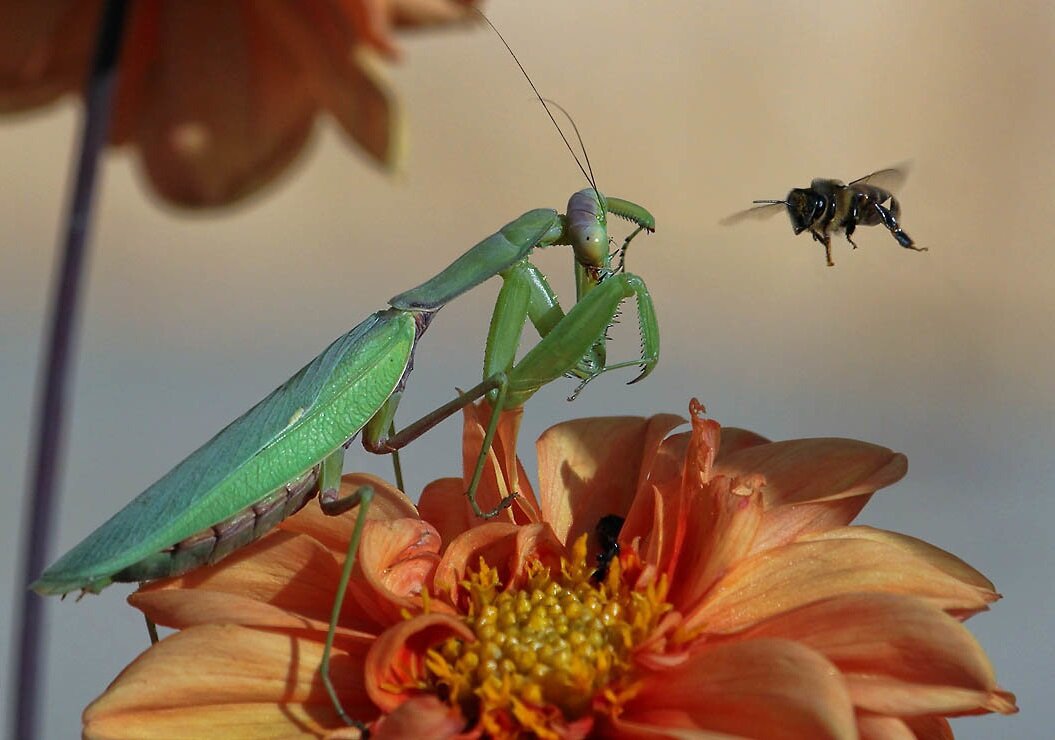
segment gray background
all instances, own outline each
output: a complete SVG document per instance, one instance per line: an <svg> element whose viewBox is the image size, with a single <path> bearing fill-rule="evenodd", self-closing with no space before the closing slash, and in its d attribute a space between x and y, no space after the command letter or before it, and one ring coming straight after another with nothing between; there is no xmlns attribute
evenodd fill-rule
<svg viewBox="0 0 1055 740"><path fill-rule="evenodd" d="M494 2L488 9L542 89L573 112L589 146L601 189L648 205L658 217L659 233L640 242L629 263L652 287L663 330L663 360L651 379L630 389L609 375L568 406L569 383L543 390L527 409L521 454L533 466L532 439L553 422L577 416L682 412L697 394L716 419L779 438L837 435L879 442L909 455L908 479L876 497L860 521L916 535L958 554L992 578L1006 599L969 623L1024 711L1016 717L956 721L960 738L1048 737L1052 720L1052 462L1053 288L1055 284L1052 68L1055 7L1051 3L937 2L738 4L598 2ZM383 180L324 124L311 151L280 184L233 212L188 217L151 201L128 154L110 155L102 178L59 526L57 555L388 297L437 271L465 248L530 207L562 206L583 181L498 40L483 28L407 37L406 62L391 75L406 108L412 147L403 178ZM11 594L35 368L77 111L69 100L36 115L0 121L0 255L0 464L7 515L0 520L0 593ZM928 253L902 251L881 229L860 230L856 253L839 241L831 269L807 236L793 237L785 218L722 229L716 221L755 198L778 198L817 175L850 179L909 158L915 166L903 193L904 225ZM140 616L122 602L129 589L116 586L99 597L48 604L47 737L75 737L79 712L147 643ZM423 344L401 419L423 412L478 377L483 335L497 285L492 283L443 310ZM406 455L412 496L428 480L458 472L458 420L418 442ZM568 255L554 251L538 260L567 296ZM387 473L387 463L354 453L347 466ZM2 663L10 657L9 615L4 613ZM631 353L636 343L625 324L617 346Z"/></svg>

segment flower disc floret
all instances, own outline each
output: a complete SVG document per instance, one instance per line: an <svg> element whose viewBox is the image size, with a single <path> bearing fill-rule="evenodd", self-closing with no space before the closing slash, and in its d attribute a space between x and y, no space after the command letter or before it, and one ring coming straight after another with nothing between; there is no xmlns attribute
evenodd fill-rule
<svg viewBox="0 0 1055 740"><path fill-rule="evenodd" d="M536 560L529 564L524 584L503 589L497 570L481 559L479 567L462 584L469 605L464 620L476 637L475 641L451 637L429 652L426 659L432 685L443 699L460 707L467 717L478 718L484 731L499 736L528 730L542 737L555 737L552 720L571 721L589 712L597 695L629 695L634 679L632 655L635 646L647 637L670 606L662 600L663 591L637 592L623 584L619 562L614 561L604 582L595 584L586 565L586 536L575 542L570 561L564 560L558 574Z"/></svg>

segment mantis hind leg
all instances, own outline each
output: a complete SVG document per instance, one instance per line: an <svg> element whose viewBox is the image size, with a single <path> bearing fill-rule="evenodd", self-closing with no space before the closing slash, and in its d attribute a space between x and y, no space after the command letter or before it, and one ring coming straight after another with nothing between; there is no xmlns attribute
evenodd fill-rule
<svg viewBox="0 0 1055 740"><path fill-rule="evenodd" d="M357 505L359 509L335 596L323 652L319 669L323 684L337 714L345 723L358 729L365 735L368 731L366 724L349 716L344 710L330 676L330 662L337 626L361 539L370 503L374 495L372 486L362 486L353 494L342 499L334 499L335 505L332 509L333 513L342 513ZM324 503L323 509L327 514L331 513Z"/></svg>

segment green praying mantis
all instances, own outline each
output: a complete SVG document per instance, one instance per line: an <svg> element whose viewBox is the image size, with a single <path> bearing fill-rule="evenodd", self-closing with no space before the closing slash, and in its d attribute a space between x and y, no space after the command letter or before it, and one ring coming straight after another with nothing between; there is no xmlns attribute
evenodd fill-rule
<svg viewBox="0 0 1055 740"><path fill-rule="evenodd" d="M377 312L337 339L286 382L204 444L48 568L31 587L43 596L77 591L97 593L113 582L139 582L178 575L217 561L265 534L317 495L323 512L334 515L360 508L338 586L320 672L336 711L347 723L366 729L344 712L329 677L329 660L337 623L373 491L368 485L342 498L339 487L345 451L358 434L368 452L393 455L399 479L397 451L467 405L487 395L492 411L466 496L477 516L491 518L515 500L515 490L491 510L481 510L475 495L502 411L523 406L541 387L566 375L581 381L573 396L598 375L623 367L641 366L633 384L650 374L659 358L659 329L652 300L643 279L624 270L629 243L642 231L655 231L654 217L644 208L627 200L602 195L592 175L579 163L591 186L570 196L566 215L549 208L528 211L467 251L431 279L391 299L387 308ZM397 432L394 421L419 342L441 307L497 275L504 280L491 319L484 355L483 381ZM565 314L542 272L528 260L533 250L558 245L573 247L577 303ZM606 352L607 332L625 299L635 298L642 351L637 359L609 364ZM607 225L608 214L624 218L637 226L624 240L615 265ZM521 358L516 359L522 333L528 319L542 339Z"/></svg>
<svg viewBox="0 0 1055 740"><path fill-rule="evenodd" d="M636 364L643 369L630 383L646 378L659 359L659 331L652 300L641 278L612 265L606 215L622 216L638 226L623 242L621 257L636 234L656 228L651 214L639 205L587 188L572 195L565 215L548 208L529 211L470 249L432 279L391 299L388 308L373 314L338 339L285 383L199 448L51 566L32 586L39 594L63 594L76 590L97 592L113 582L137 582L172 576L215 562L267 532L317 494L326 514L341 514L361 503L326 645L328 652L372 490L366 487L340 499L339 485L346 446L361 432L365 449L378 454L394 453L466 405L490 393L493 411L466 495L477 515L490 518L514 500L515 491L490 511L482 511L474 498L502 410L521 406L541 387L567 374L581 379L581 386L607 371ZM412 366L417 344L440 308L495 275L503 279L487 338L482 382L394 434L394 417ZM544 275L527 259L534 249L570 244L574 253L578 302L565 314ZM637 360L606 364L606 332L624 299L636 298L643 353ZM542 339L517 362L515 356L526 321L530 320Z"/></svg>
<svg viewBox="0 0 1055 740"><path fill-rule="evenodd" d="M567 216L548 208L529 211L470 249L432 279L391 299L388 308L373 314L338 339L281 386L199 448L44 572L32 587L41 594L63 594L76 590L97 592L112 582L136 582L177 575L221 558L267 532L317 492L326 513L339 514L358 504L359 494L337 499L345 449L361 431L364 448L378 454L392 454L465 406L490 393L493 410L467 496L477 516L492 517L514 500L511 493L492 511L481 511L474 496L501 411L522 405L543 386L567 374L580 378L583 384L608 371L630 365L643 366L634 383L648 375L658 361L659 332L651 297L641 277L612 268L605 215L623 216L638 225L622 249L642 230L654 231L654 218L641 206L585 188L570 198ZM394 417L413 364L415 349L438 309L495 275L504 279L492 317L485 353L483 381L395 434L391 433ZM534 249L567 244L574 249L579 301L566 315L544 276L527 258ZM643 352L638 360L606 364L605 335L622 301L636 297ZM543 339L515 362L521 334L529 318Z"/></svg>
<svg viewBox="0 0 1055 740"><path fill-rule="evenodd" d="M361 504L335 603L322 666L323 680L339 713L348 723L328 677L328 656L372 492L367 486L341 499L339 486L346 446L361 432L364 448L378 454L394 453L466 405L488 394L493 409L466 496L478 516L491 518L515 499L514 491L490 511L482 511L474 498L502 410L522 406L541 387L567 374L580 379L580 388L603 373L626 366L642 366L634 383L649 375L659 359L659 331L652 300L642 278L624 271L626 250L637 233L655 230L654 217L642 206L587 188L572 195L565 215L548 208L529 211L467 251L433 278L391 299L388 308L375 313L338 339L285 383L203 445L47 569L31 587L40 594L63 594L77 590L96 593L112 582L138 582L177 575L217 561L267 532L317 494L324 513L337 515ZM393 421L420 341L439 308L495 275L504 279L490 323L484 358L484 380L396 433ZM577 303L565 314L544 275L528 259L534 249L570 244L575 256ZM642 353L637 360L607 364L606 333L624 299L636 298ZM621 245L619 264L613 268L606 215L622 216L638 226ZM517 362L515 358L523 329L529 319L542 339Z"/></svg>

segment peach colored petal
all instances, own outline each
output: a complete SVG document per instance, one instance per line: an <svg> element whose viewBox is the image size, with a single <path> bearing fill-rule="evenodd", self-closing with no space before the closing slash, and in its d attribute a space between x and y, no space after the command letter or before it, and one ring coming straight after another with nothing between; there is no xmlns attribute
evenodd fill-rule
<svg viewBox="0 0 1055 740"><path fill-rule="evenodd" d="M297 514L281 523L280 528L287 531L298 532L308 535L330 548L341 564L343 562L359 510L355 508L338 516L325 515L317 504L310 503ZM367 517L371 520L387 520L418 517L417 509L406 495L382 479L365 473L354 473L343 476L339 495L344 498L353 494L362 486L369 485L374 489L374 497L367 511Z"/></svg>
<svg viewBox="0 0 1055 740"><path fill-rule="evenodd" d="M537 442L541 504L545 521L549 522L560 541L570 543L583 533L590 533L602 517L608 514L625 515L648 470L643 464L646 460L650 463L661 440L673 428L685 422L675 415L659 415L648 419L637 417L610 417L574 420L557 425L544 432Z"/></svg>
<svg viewBox="0 0 1055 740"><path fill-rule="evenodd" d="M465 484L462 478L451 477L435 480L427 484L423 490L418 505L419 515L435 527L443 543L448 543L477 524L476 518L465 502ZM512 526L511 522L501 522Z"/></svg>
<svg viewBox="0 0 1055 740"><path fill-rule="evenodd" d="M810 535L803 539L814 541L844 539L864 539L889 544L922 559L939 570L965 583L995 594L995 587L984 575L956 556L922 540L903 534L862 525L850 527L844 527Z"/></svg>
<svg viewBox="0 0 1055 740"><path fill-rule="evenodd" d="M858 714L857 725L860 740L916 740L916 735L912 730L901 718L885 716L867 715Z"/></svg>
<svg viewBox="0 0 1055 740"><path fill-rule="evenodd" d="M421 606L420 592L427 588L439 559L440 542L438 534L428 523L416 518L407 518L390 521L380 520L368 521L364 529L358 562L349 585L349 598L361 606L368 605L367 614L382 628L402 620L404 610L418 610Z"/></svg>
<svg viewBox="0 0 1055 740"><path fill-rule="evenodd" d="M621 530L618 541L624 552L633 552L643 569L634 579L637 588L642 588L657 581L662 576L670 577L677 562L675 556L684 540L686 531L684 511L689 507L681 485L670 485L656 486L649 483L635 498Z"/></svg>
<svg viewBox="0 0 1055 740"><path fill-rule="evenodd" d="M759 490L740 485L726 478L718 478L705 485L690 501L685 518L690 530L676 556L676 571L672 578L668 600L680 611L690 611L709 590L713 584L748 553L763 516L763 499Z"/></svg>
<svg viewBox="0 0 1055 740"><path fill-rule="evenodd" d="M901 716L930 714L949 715L983 708L1000 712L1004 699L995 696L998 688L992 666L978 642L958 620L919 599L897 595L873 593L847 594L779 614L737 636L741 639L780 637L794 640L823 654L843 672L855 706L872 713Z"/></svg>
<svg viewBox="0 0 1055 740"><path fill-rule="evenodd" d="M434 696L421 696L412 698L403 703L392 712L383 716L373 727L371 737L377 740L401 740L405 738L419 738L431 740L460 737L465 724L465 719L459 711L444 703Z"/></svg>
<svg viewBox="0 0 1055 740"><path fill-rule="evenodd" d="M518 494L511 506L490 520L481 519L473 512L466 495L485 434L484 426L488 423L490 412L483 403L469 405L463 409L463 440L462 447L463 479L444 478L428 484L422 494L418 507L421 516L435 525L444 542L450 542L462 533L488 521L527 523L540 521L541 515L528 479L515 455L516 436L521 416L521 411L506 412L501 415L493 444L486 457L482 477L475 496L478 504L483 511L492 509L513 490Z"/></svg>
<svg viewBox="0 0 1055 740"><path fill-rule="evenodd" d="M396 166L401 155L402 141L401 123L396 101L389 91L374 53L364 44L357 44L348 26L335 17L336 9L328 3L314 1L289 5L282 3L258 3L254 7L280 37L286 53L296 60L304 73L301 82L307 91L334 115L338 122L360 147L385 166Z"/></svg>
<svg viewBox="0 0 1055 740"><path fill-rule="evenodd" d="M637 586L642 587L652 579L664 574L676 593L670 597L678 607L695 601L726 568L729 558L736 558L750 546L762 512L760 495L751 495L749 488L726 478L712 480L711 469L720 444L720 425L703 417L703 407L693 398L689 410L693 429L680 453L683 462L677 476L668 468L657 477L654 467L650 492L643 485L634 499L620 535L620 544L630 543L646 567L637 578ZM655 460L659 461L673 449L667 438ZM677 434L679 450L682 436ZM673 460L656 464L666 466Z"/></svg>
<svg viewBox="0 0 1055 740"><path fill-rule="evenodd" d="M945 718L937 717L917 717L915 718L905 718L905 722L915 734L915 737L921 740L953 740L954 734L949 723Z"/></svg>
<svg viewBox="0 0 1055 740"><path fill-rule="evenodd" d="M858 714L858 728L861 740L941 740L953 740L954 735L948 721L941 717L928 716L909 718L903 718Z"/></svg>
<svg viewBox="0 0 1055 740"><path fill-rule="evenodd" d="M901 479L907 470L907 458L884 447L848 439L820 438L787 441L755 445L721 456L714 474L738 477L759 473L765 477L764 494L767 512L754 548L756 552L790 541L808 532L848 523L863 506L863 502L832 506L831 502L866 496Z"/></svg>
<svg viewBox="0 0 1055 740"><path fill-rule="evenodd" d="M835 438L818 438L785 441L752 446L724 456L716 467L715 473L735 477L756 474L764 475L767 482L765 493L767 508L840 499L872 492L900 480L907 471L907 457L884 447L854 440Z"/></svg>
<svg viewBox="0 0 1055 740"><path fill-rule="evenodd" d="M701 631L707 634L726 634L738 631L776 614L816 601L848 593L865 592L898 593L919 597L942 609L983 609L990 599L985 591L961 582L913 555L888 544L862 539L792 543L752 556L738 564L718 582L696 610L687 614L681 633L685 635Z"/></svg>
<svg viewBox="0 0 1055 740"><path fill-rule="evenodd" d="M519 496L510 507L498 515L498 519L520 523L536 522L541 520L541 514L530 481L516 457L516 447L523 408L502 411L477 492L477 501L481 509L486 511L495 507L501 499L514 492ZM464 493L469 487L492 411L490 405L483 401L466 407L463 412L463 504L474 525L480 521L472 512Z"/></svg>
<svg viewBox="0 0 1055 740"><path fill-rule="evenodd" d="M478 21L478 17L469 9L475 4L475 0L390 0L389 9L394 19L396 25L403 27L411 27L441 23L449 23L461 20L470 21Z"/></svg>
<svg viewBox="0 0 1055 740"><path fill-rule="evenodd" d="M129 598L135 606L139 594L176 589L189 592L199 589L222 593L237 594L289 610L310 618L329 620L329 608L332 603L334 588L340 574L340 566L331 552L316 541L303 535L280 531L272 533L250 546L237 551L217 565L203 567L182 576L145 584ZM165 614L155 614L159 623L176 627Z"/></svg>
<svg viewBox="0 0 1055 740"><path fill-rule="evenodd" d="M394 711L403 702L426 693L414 691L411 687L422 685L426 673L424 661L426 651L434 645L452 636L468 641L476 641L473 632L459 619L445 614L422 614L393 626L382 634L372 646L367 656L364 669L366 691L372 700L385 712Z"/></svg>
<svg viewBox="0 0 1055 740"><path fill-rule="evenodd" d="M142 738L173 737L177 727L197 728L203 716L210 717L208 737L234 737L279 736L280 727L290 736L300 733L321 734L322 728L341 726L322 686L317 670L322 654L321 642L232 625L205 625L178 632L149 649L122 672L103 696L94 702L83 712L86 737L118 737L124 718L136 728L123 736ZM377 715L362 686L361 674L342 651L334 651L331 676L346 711L366 720ZM263 717L271 723L269 730L259 726Z"/></svg>
<svg viewBox="0 0 1055 740"><path fill-rule="evenodd" d="M721 430L721 438L718 456L719 463L725 457L741 450L760 445L769 444L771 440L755 432L735 427L723 426Z"/></svg>
<svg viewBox="0 0 1055 740"><path fill-rule="evenodd" d="M616 730L639 733L650 730L659 737L680 730L695 730L726 733L731 736L765 738L775 740L806 738L856 738L855 725L849 696L833 665L816 652L790 641L767 639L713 646L697 652L681 667L649 675L643 682L640 691L626 706L622 717L613 723Z"/></svg>
<svg viewBox="0 0 1055 740"><path fill-rule="evenodd" d="M498 571L500 581L508 587L519 583L527 562L536 559L549 567L559 569L561 557L567 555L565 548L556 538L549 526L544 524L517 526L509 523L491 522L475 527L456 538L446 549L436 570L432 586L434 592L451 597L471 570L478 570L481 559Z"/></svg>
<svg viewBox="0 0 1055 740"><path fill-rule="evenodd" d="M134 99L137 106L132 134L150 181L165 198L184 206L211 206L229 202L248 195L273 178L297 156L310 134L317 105L296 60L284 49L274 29L260 22L259 12L266 4L257 4L252 12L233 2L202 4L170 2L155 6L153 57L146 69L137 70L139 89L124 86L122 104Z"/></svg>
<svg viewBox="0 0 1055 740"><path fill-rule="evenodd" d="M116 715L99 717L84 727L82 737L86 740L190 740L221 737L225 740L289 740L293 738L309 738L330 737L325 728L340 721L327 716L319 705L262 703L223 704L179 709L149 708L124 712Z"/></svg>
<svg viewBox="0 0 1055 740"><path fill-rule="evenodd" d="M383 55L390 59L399 59L399 51L391 37L392 23L388 10L389 0L339 0L335 7L343 13L355 30L355 36L379 51Z"/></svg>
<svg viewBox="0 0 1055 740"><path fill-rule="evenodd" d="M233 594L259 600L302 617L328 624L344 558L305 534L277 531L236 552L217 565L201 568L178 578L161 580L143 586L129 601L137 606L151 605L151 610L163 605L172 605L172 601L140 601L137 595L175 588L189 596L199 590ZM366 594L366 600L352 596L345 598L340 624L346 627L376 632L381 618L388 619L406 604L407 597L417 593L423 568L427 573L431 565L413 557L409 551L402 551L403 560L392 563L383 583L375 576L366 579L360 567L354 571L350 585L350 594ZM373 553L370 563L386 562L386 557L398 557L391 554L392 544L381 531L367 537L372 525L387 522L370 519L360 550L361 555L369 555L369 548L381 548L383 553ZM185 616L152 610L152 618L161 624L178 628ZM403 529L416 531L429 526L417 519L409 519ZM399 586L400 579L411 581L409 586ZM186 615L187 606L179 610Z"/></svg>
<svg viewBox="0 0 1055 740"><path fill-rule="evenodd" d="M190 590L167 590L135 593L129 597L129 603L157 624L178 629L207 624L234 624L261 629L282 630L321 641L325 638L329 625L329 619L313 619L292 611L237 594L194 589ZM352 629L339 624L335 633L339 645L348 652L353 644L368 645L376 638L376 634Z"/></svg>
<svg viewBox="0 0 1055 740"><path fill-rule="evenodd" d="M96 27L100 9L97 3L24 2L20 0L4 0L0 5L0 16L6 20L0 27L0 112L25 110L49 102L82 84L94 39L90 29Z"/></svg>
<svg viewBox="0 0 1055 740"><path fill-rule="evenodd" d="M757 553L792 542L801 537L805 537L812 533L846 525L853 521L870 500L872 494L864 494L852 497L816 503L782 506L767 511L764 515L751 550L752 553Z"/></svg>

